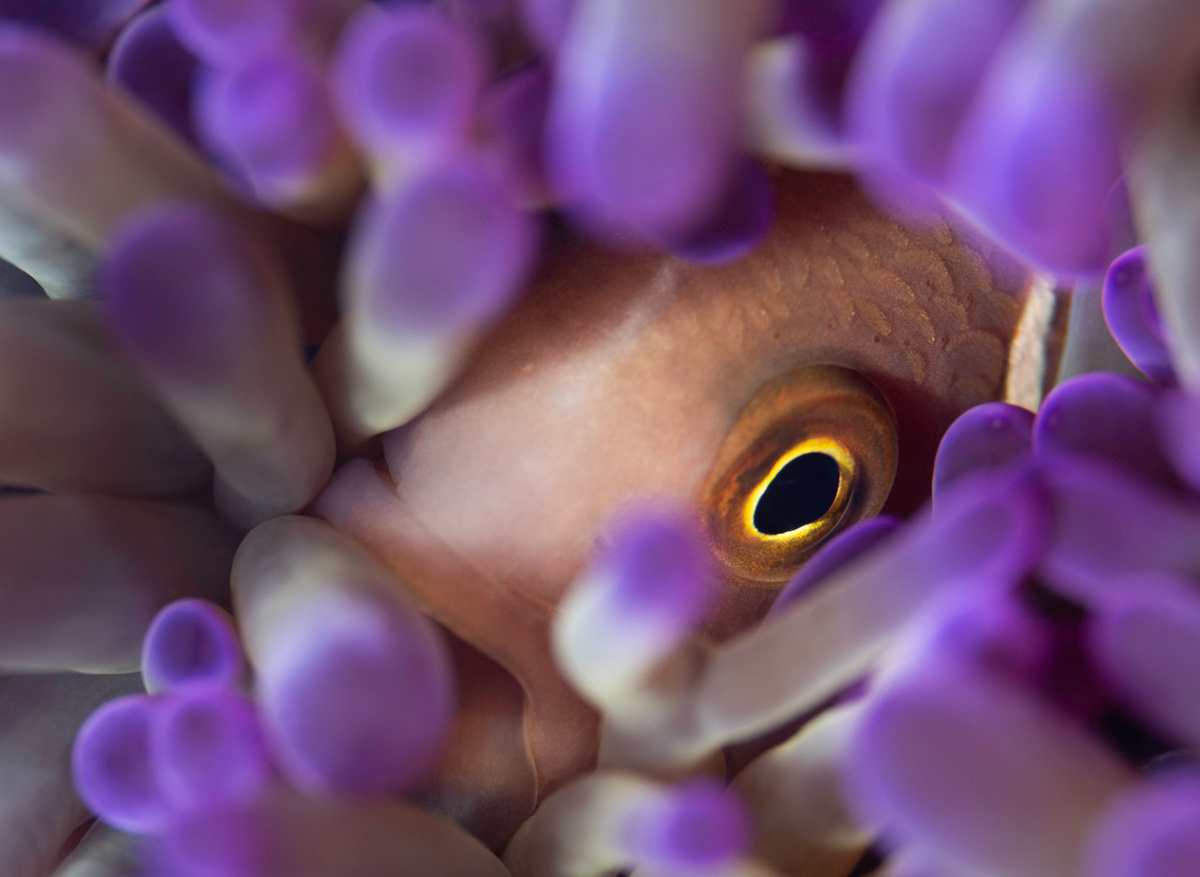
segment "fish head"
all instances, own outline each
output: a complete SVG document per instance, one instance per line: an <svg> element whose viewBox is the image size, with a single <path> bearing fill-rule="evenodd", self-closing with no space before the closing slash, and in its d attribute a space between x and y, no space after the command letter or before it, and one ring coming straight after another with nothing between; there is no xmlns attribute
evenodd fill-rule
<svg viewBox="0 0 1200 877"><path fill-rule="evenodd" d="M539 275L515 309L476 345L457 380L420 417L383 437L384 463L354 481L339 475L316 510L386 561L427 612L514 681L509 736L525 748L511 759L529 803L594 763L598 720L558 673L547 642L556 607L629 503L658 497L693 508L722 587L704 628L716 640L733 636L759 621L778 592L823 542L857 521L883 511L906 516L928 498L936 445L951 422L971 406L1003 398L1012 347L1033 278L1029 272L946 221L911 229L878 211L846 176L773 171L777 214L768 239L747 257L724 267L697 267L667 254L615 254L565 233L556 235Z"/></svg>

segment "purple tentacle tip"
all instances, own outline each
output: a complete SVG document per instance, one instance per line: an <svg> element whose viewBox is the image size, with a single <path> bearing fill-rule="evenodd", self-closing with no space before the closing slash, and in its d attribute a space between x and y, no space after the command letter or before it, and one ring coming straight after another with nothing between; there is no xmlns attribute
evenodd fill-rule
<svg viewBox="0 0 1200 877"><path fill-rule="evenodd" d="M413 5L386 11L367 7L355 17L339 41L332 68L334 96L347 126L368 151L384 155L411 147L445 144L463 136L487 74L482 50L467 31L456 26L437 10Z"/></svg>
<svg viewBox="0 0 1200 877"><path fill-rule="evenodd" d="M454 713L454 679L448 655L431 624L417 614L402 618L392 609L367 599L337 595L306 608L260 665L259 700L270 743L284 773L299 787L318 792L364 795L412 791L429 776L447 742Z"/></svg>
<svg viewBox="0 0 1200 877"><path fill-rule="evenodd" d="M415 179L376 204L366 220L371 224L367 232L376 246L378 257L368 270L365 287L377 291L372 300L373 316L402 334L415 335L472 331L502 313L521 289L537 250L537 228L534 218L516 206L509 191L477 162L466 159L446 164Z"/></svg>
<svg viewBox="0 0 1200 877"><path fill-rule="evenodd" d="M620 709L624 695L641 685L644 676L691 637L717 596L708 552L690 510L666 504L648 503L626 509L611 530L608 541L562 601L552 630L556 658L570 679L588 698L610 710Z"/></svg>
<svg viewBox="0 0 1200 877"><path fill-rule="evenodd" d="M977 406L969 410L956 419L943 436L935 458L933 488L935 499L941 495L950 484L966 474L982 469L997 468L1014 462L1031 453L1034 415L1025 408L997 401Z"/></svg>
<svg viewBox="0 0 1200 877"><path fill-rule="evenodd" d="M164 794L181 810L200 810L219 805L251 802L268 790L273 775L254 705L241 694L219 687L193 687L166 696L151 722L149 742L152 760Z"/></svg>
<svg viewBox="0 0 1200 877"><path fill-rule="evenodd" d="M1037 75L1014 66L1007 77L990 83L977 99L959 138L952 163L950 193L1009 247L1041 269L1066 277L1100 278L1110 262L1110 230L1105 205L1108 194L1121 175L1115 113L1108 96L1088 73L1063 64Z"/></svg>
<svg viewBox="0 0 1200 877"><path fill-rule="evenodd" d="M738 8L734 6L690 10L687 4L675 3L663 8L625 2L593 28L575 28L559 53L546 139L547 170L558 194L585 214L610 217L613 225L623 224L649 237L668 240L687 233L712 215L738 166L737 132L740 93L737 87L746 56L732 15L713 20L709 18Z"/></svg>
<svg viewBox="0 0 1200 877"><path fill-rule="evenodd" d="M201 683L235 686L242 677L245 665L242 651L232 618L225 610L204 600L190 598L173 602L161 610L150 625L143 643L142 672L148 690L152 692L175 689L188 684Z"/></svg>
<svg viewBox="0 0 1200 877"><path fill-rule="evenodd" d="M1093 830L1081 873L1087 877L1193 877L1200 872L1200 779L1191 771L1145 784L1117 801L1101 819Z"/></svg>
<svg viewBox="0 0 1200 877"><path fill-rule="evenodd" d="M198 64L196 59L177 38L162 7L156 7L142 15L125 29L109 54L106 69L109 80L125 88L183 138L194 145L197 141L192 118L192 87Z"/></svg>
<svg viewBox="0 0 1200 877"><path fill-rule="evenodd" d="M713 779L692 780L673 789L661 798L631 813L628 839L629 851L633 860L657 875L701 875L719 872L733 864L749 851L752 829L749 817L740 801Z"/></svg>
<svg viewBox="0 0 1200 877"><path fill-rule="evenodd" d="M276 187L294 185L319 172L337 143L338 126L322 74L299 54L278 52L254 60L250 63L210 73L203 79L197 106L197 121L205 143L231 161L268 198Z"/></svg>
<svg viewBox="0 0 1200 877"><path fill-rule="evenodd" d="M1057 386L1045 399L1038 413L1034 431L1034 447L1039 458L1045 459L1056 453L1064 452L1084 455L1107 461L1131 473L1165 485L1175 485L1177 481L1167 460L1154 439L1155 420L1160 394L1155 387L1121 375L1106 373L1092 373L1073 378Z"/></svg>
<svg viewBox="0 0 1200 877"><path fill-rule="evenodd" d="M99 286L110 328L129 352L151 368L182 380L219 371L228 357L247 342L244 319L260 291L261 275L228 220L209 208L183 203L174 203L140 212L118 229L99 268Z"/></svg>
<svg viewBox="0 0 1200 877"><path fill-rule="evenodd" d="M728 264L746 256L766 238L774 218L774 193L769 179L758 162L746 161L741 172L736 174L727 194L722 200L709 220L677 241L667 241L666 245L672 252L693 263L709 266Z"/></svg>
<svg viewBox="0 0 1200 877"><path fill-rule="evenodd" d="M1103 286L1103 313L1110 330L1121 349L1135 366L1154 381L1168 385L1175 384L1175 372L1165 342L1163 326L1154 298L1154 287L1148 266L1146 246L1138 246L1119 256L1108 269Z"/></svg>
<svg viewBox="0 0 1200 877"><path fill-rule="evenodd" d="M866 171L882 189L900 193L911 189L914 207L923 207L928 198L920 193L923 187L944 185L958 134L998 47L1010 31L1022 4L1021 0L980 0L967 4L947 0L895 6L872 32L855 62L847 92L846 111L852 136L864 151Z"/></svg>
<svg viewBox="0 0 1200 877"><path fill-rule="evenodd" d="M149 747L149 738L156 702L147 695L134 695L113 700L100 707L85 721L76 738L72 754L72 766L76 787L85 804L103 821L121 830L136 833L149 833L161 830L170 819L171 810L152 765Z"/></svg>
<svg viewBox="0 0 1200 877"><path fill-rule="evenodd" d="M611 586L610 597L614 608L631 622L635 620L690 630L701 621L715 596L713 576L708 566L707 553L692 519L672 508L650 506L632 511L620 524L593 573Z"/></svg>

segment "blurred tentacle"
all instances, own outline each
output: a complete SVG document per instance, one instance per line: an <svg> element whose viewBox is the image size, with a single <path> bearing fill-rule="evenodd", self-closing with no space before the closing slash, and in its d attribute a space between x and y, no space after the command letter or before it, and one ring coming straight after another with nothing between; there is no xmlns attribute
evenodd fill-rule
<svg viewBox="0 0 1200 877"><path fill-rule="evenodd" d="M290 218L319 225L337 226L347 220L363 192L364 183L358 155L349 143L336 116L323 69L298 51L280 51L261 57L254 56L228 69L204 71L197 83L194 114L200 138L225 162L236 169L261 203Z"/></svg>
<svg viewBox="0 0 1200 877"><path fill-rule="evenodd" d="M153 0L5 0L0 10L2 17L50 30L91 52L99 54L108 48L120 29L141 9Z"/></svg>
<svg viewBox="0 0 1200 877"><path fill-rule="evenodd" d="M0 194L42 219L45 227L79 247L95 252L118 223L133 210L164 197L190 196L226 204L232 199L215 173L195 154L124 95L105 86L100 74L81 56L46 34L6 23L0 30L0 107L4 108L0 128Z"/></svg>
<svg viewBox="0 0 1200 877"><path fill-rule="evenodd" d="M189 432L215 463L217 504L236 523L248 528L276 515L298 511L311 501L330 475L334 461L334 438L328 415L300 354L300 333L291 283L273 247L229 215L190 203L172 202L139 214L122 227L105 258L100 276L109 326Z"/></svg>
<svg viewBox="0 0 1200 877"><path fill-rule="evenodd" d="M694 779L672 787L632 773L604 772L584 776L551 795L519 830L505 851L504 860L514 877L597 877L632 868L644 877L684 877L691 874L706 877L766 877L773 872L746 859L750 828L739 800L714 780Z"/></svg>
<svg viewBox="0 0 1200 877"><path fill-rule="evenodd" d="M427 406L455 376L478 337L516 299L533 267L538 245L537 220L517 207L510 192L476 160L449 161L366 204L354 229L355 240L348 253L341 296L346 315L315 363L316 373L344 444L355 451L369 438L406 423Z"/></svg>
<svg viewBox="0 0 1200 877"><path fill-rule="evenodd" d="M0 555L6 559L0 574L0 667L18 671L81 670L92 672L130 672L138 670L142 638L156 611L171 600L190 594L219 599L227 593L229 572L236 540L232 533L209 512L177 504L94 497L35 496L0 499Z"/></svg>
<svg viewBox="0 0 1200 877"><path fill-rule="evenodd" d="M211 479L211 463L164 408L146 383L111 346L94 306L90 302L0 301L0 409L15 413L0 427L0 481L53 491L153 496L163 496L194 491Z"/></svg>
<svg viewBox="0 0 1200 877"><path fill-rule="evenodd" d="M156 615L143 640L141 671L147 689L151 694L196 685L236 688L245 681L247 674L245 659L234 619L226 610L208 601L192 598L185 598L167 605Z"/></svg>
<svg viewBox="0 0 1200 877"><path fill-rule="evenodd" d="M88 814L75 791L71 775L70 751L76 732L86 717L100 704L112 698L141 689L137 674L109 676L66 675L0 676L0 804L0 872L7 877L43 877L56 862L61 848L72 832L84 822Z"/></svg>
<svg viewBox="0 0 1200 877"><path fill-rule="evenodd" d="M1136 781L1136 774L1115 753L1023 688L996 678L967 662L943 655L942 660L901 671L874 696L858 726L845 759L848 795L860 817L898 843L933 844L958 868L1006 877L1056 877L1075 872L1093 821Z"/></svg>
<svg viewBox="0 0 1200 877"><path fill-rule="evenodd" d="M747 801L755 824L755 852L759 859L790 875L849 873L861 858L873 834L853 816L841 786L841 766L848 750L849 738L864 709L860 702L823 713L786 741L762 754L736 776L730 786Z"/></svg>
<svg viewBox="0 0 1200 877"><path fill-rule="evenodd" d="M97 822L90 828L77 847L53 873L52 877L143 877L144 873L137 851L135 838Z"/></svg>
<svg viewBox="0 0 1200 877"><path fill-rule="evenodd" d="M238 552L233 571L233 591L247 651L257 675L257 696L268 732L285 775L301 789L328 794L359 796L411 792L429 777L448 741L454 710L454 686L449 656L434 626L410 604L399 583L368 554L323 522L289 515L263 524L248 535Z"/></svg>
<svg viewBox="0 0 1200 877"><path fill-rule="evenodd" d="M1046 521L1041 492L1032 476L1021 468L968 478L935 512L837 570L810 596L794 603L756 629L711 649L693 639L663 660L655 673L645 677L642 699L658 698L660 707L649 721L615 712L607 716L602 757L607 764L662 771L692 763L728 743L761 734L813 708L867 673L910 620L935 596L963 588L991 589L1015 586L1041 558Z"/></svg>
<svg viewBox="0 0 1200 877"><path fill-rule="evenodd" d="M55 299L71 299L87 297L94 260L92 250L55 228L47 218L24 206L16 198L0 197L0 256L35 279L49 297Z"/></svg>
<svg viewBox="0 0 1200 877"><path fill-rule="evenodd" d="M425 877L509 877L501 862L477 840L450 821L401 802L342 803L326 800L311 800L281 796L257 805L198 814L181 820L171 830L166 841L175 856L207 873L217 873L231 877L328 877L335 874L362 877L391 877L399 873L421 874Z"/></svg>
<svg viewBox="0 0 1200 877"><path fill-rule="evenodd" d="M197 141L192 117L193 81L198 71L198 61L177 38L162 4L157 4L144 11L126 26L105 61L106 81L132 95L187 142L194 145Z"/></svg>
<svg viewBox="0 0 1200 877"><path fill-rule="evenodd" d="M1155 282L1157 304L1162 316L1164 340L1180 383L1189 390L1200 390L1200 297L1195 294L1200 285L1200 257L1194 244L1196 229L1200 222L1200 175L1196 171L1200 157L1200 115L1197 111L1197 92L1194 88L1183 94L1139 142L1129 158L1128 180L1140 230L1148 243L1148 256Z"/></svg>
<svg viewBox="0 0 1200 877"><path fill-rule="evenodd" d="M525 749L540 795L595 765L595 749L578 745L578 739L594 739L597 717L556 669L546 633L518 595L486 577L427 530L396 492L396 484L361 458L341 467L312 508L314 513L347 534L403 580L436 582L439 587L421 592L421 608L510 672L522 687L526 699L524 707ZM468 615L454 611L455 601L469 601L479 610ZM427 548L432 540L439 550L430 553Z"/></svg>

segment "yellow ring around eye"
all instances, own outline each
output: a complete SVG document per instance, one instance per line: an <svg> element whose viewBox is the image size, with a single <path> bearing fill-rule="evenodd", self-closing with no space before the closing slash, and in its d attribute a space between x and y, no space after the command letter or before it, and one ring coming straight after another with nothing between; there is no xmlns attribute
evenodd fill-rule
<svg viewBox="0 0 1200 877"><path fill-rule="evenodd" d="M802 547L822 538L838 524L848 505L857 475L857 465L849 450L836 440L825 437L814 437L801 442L780 457L775 464L748 497L744 507L742 521L746 538L755 538L784 547ZM839 476L835 495L828 509L816 519L795 529L776 534L763 533L754 522L761 499L777 476L789 463L807 454L825 454L837 464Z"/></svg>
<svg viewBox="0 0 1200 877"><path fill-rule="evenodd" d="M780 588L826 539L843 527L880 512L891 488L898 462L898 445L895 421L886 398L869 380L852 370L833 364L813 364L786 372L762 385L740 410L717 455L701 495L709 543L732 579L763 588ZM785 472L785 468L806 455L821 456ZM836 487L831 467L837 470Z"/></svg>

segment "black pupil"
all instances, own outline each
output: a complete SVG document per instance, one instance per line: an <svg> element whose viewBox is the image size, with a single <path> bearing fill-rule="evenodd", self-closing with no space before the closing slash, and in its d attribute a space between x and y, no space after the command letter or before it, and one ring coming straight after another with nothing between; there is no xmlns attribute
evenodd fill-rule
<svg viewBox="0 0 1200 877"><path fill-rule="evenodd" d="M760 498L754 512L753 523L758 532L767 535L778 535L790 532L820 519L829 511L837 495L840 479L840 470L837 461L825 453L805 453L788 462L773 478Z"/></svg>

